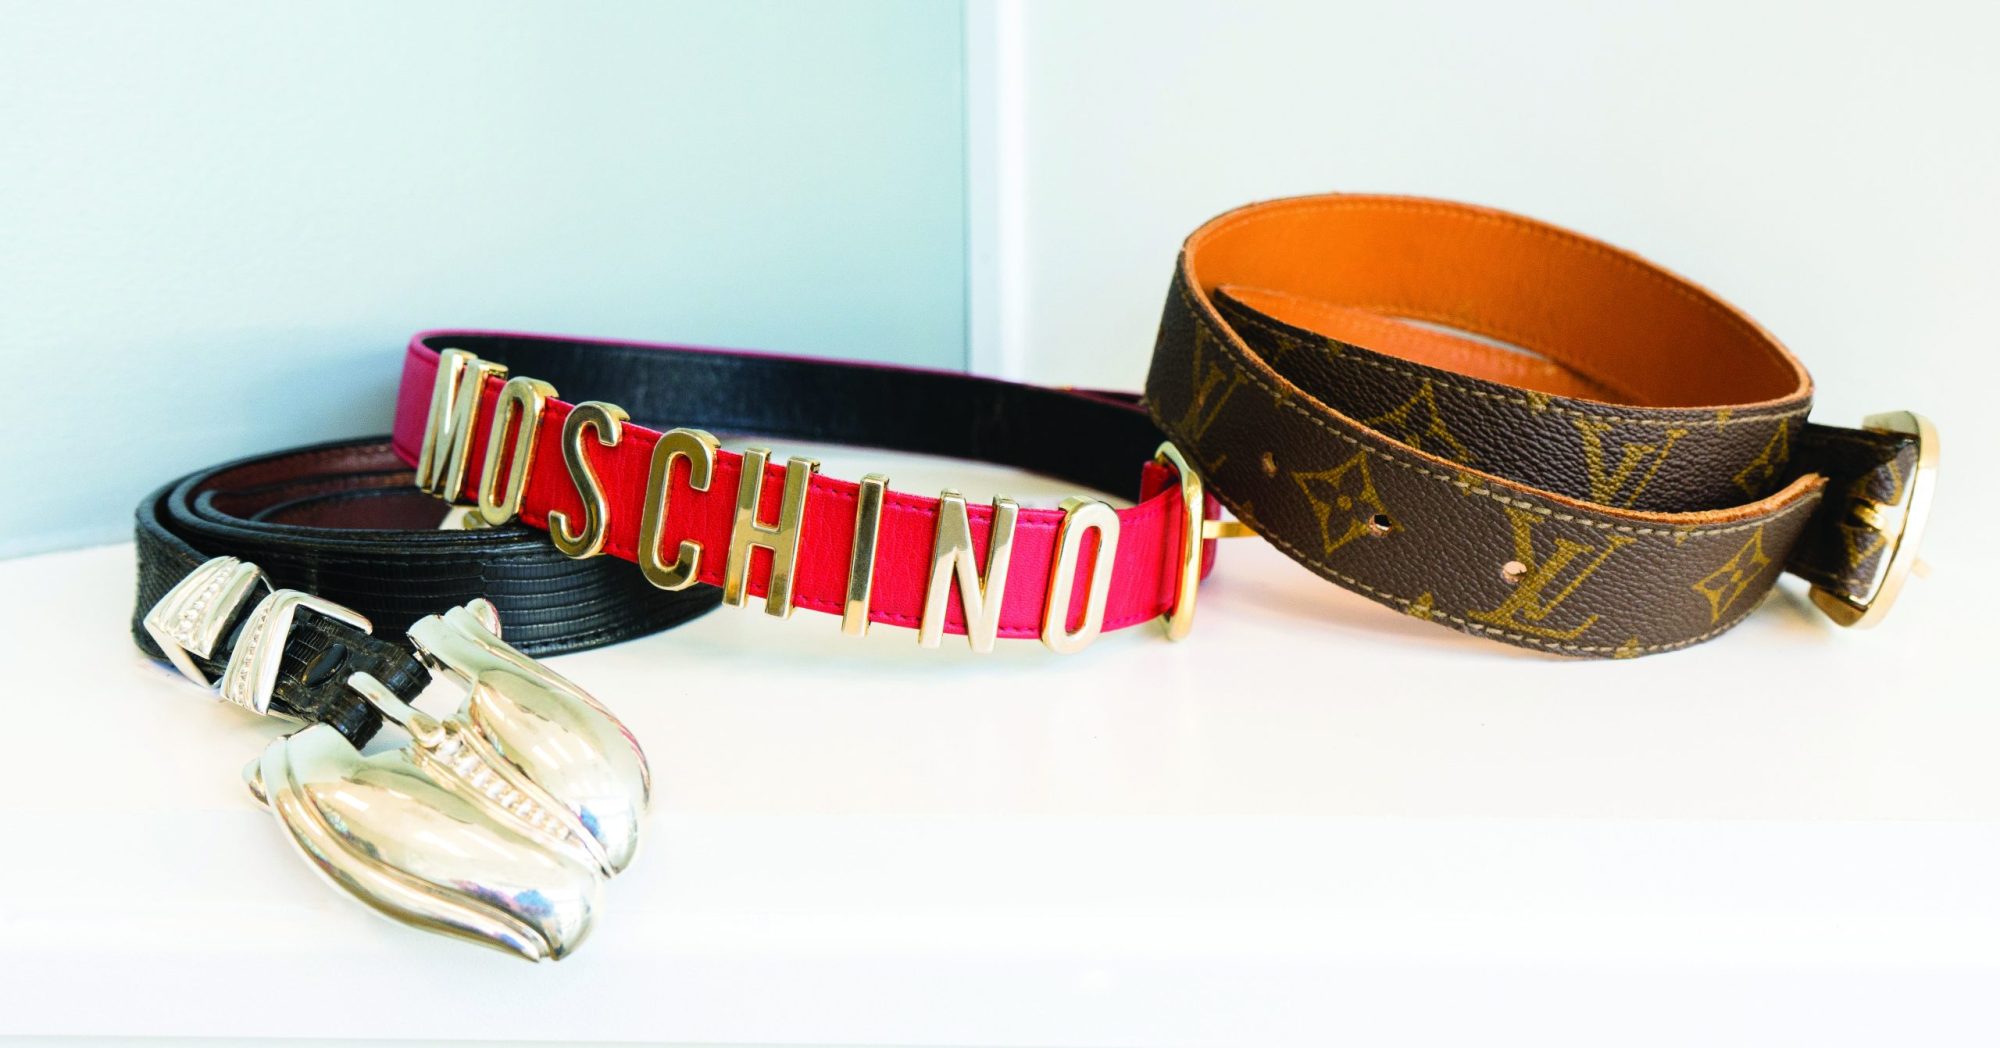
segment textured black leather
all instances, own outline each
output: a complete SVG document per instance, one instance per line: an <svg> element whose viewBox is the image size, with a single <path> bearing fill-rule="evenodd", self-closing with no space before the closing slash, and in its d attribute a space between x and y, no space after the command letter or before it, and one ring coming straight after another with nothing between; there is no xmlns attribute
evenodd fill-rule
<svg viewBox="0 0 2000 1048"><path fill-rule="evenodd" d="M1163 436L1130 393L1050 388L954 372L741 352L663 352L660 347L552 337L451 332L425 337L424 344L435 350L460 349L553 385L567 401L607 400L629 411L633 423L661 429L690 425L717 432L891 449L996 463L1059 478L1098 490L1139 498L1140 464L1150 461Z"/></svg>
<svg viewBox="0 0 2000 1048"><path fill-rule="evenodd" d="M379 728L379 715L344 683L352 672L367 671L407 700L421 692L429 676L402 637L414 621L483 596L495 603L507 642L529 655L542 656L595 647L669 628L718 606L720 592L711 586L665 592L649 585L629 565L607 559L571 560L552 548L544 534L518 525L486 530L436 530L446 508L418 491L384 439L330 443L232 462L180 478L148 496L136 511L137 593L132 629L135 642L148 656L163 658L141 621L149 609L190 571L213 556L228 555L258 565L276 587L303 590L350 608L371 619L373 635L309 611L298 614L282 661L271 707L284 714L331 724L359 746ZM212 680L219 673L236 639L232 634L203 668Z"/></svg>

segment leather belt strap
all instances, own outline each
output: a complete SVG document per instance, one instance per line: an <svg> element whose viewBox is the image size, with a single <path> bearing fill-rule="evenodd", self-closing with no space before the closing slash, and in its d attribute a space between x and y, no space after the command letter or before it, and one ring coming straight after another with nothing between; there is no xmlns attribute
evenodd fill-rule
<svg viewBox="0 0 2000 1048"><path fill-rule="evenodd" d="M1812 381L1774 337L1717 297L1626 252L1530 219L1463 204L1398 197L1331 195L1255 204L1212 219L1186 241L1167 301L1146 390L1150 411L1219 498L1245 523L1323 577L1411 615L1489 638L1575 656L1629 656L1674 649L1712 637L1741 621L1784 569L1815 583L1815 601L1846 622L1886 604L1909 561L1935 455L1935 437L1809 424Z"/></svg>
<svg viewBox="0 0 2000 1048"><path fill-rule="evenodd" d="M420 333L408 346L393 443L404 462L420 465L432 493L460 503L487 499L480 512L568 535L572 554L636 560L657 586L723 585L727 602L760 601L772 615L803 607L842 616L847 633L861 632L869 622L914 628L928 646L947 634L968 634L978 651L998 637L1043 639L1059 650L1075 650L1098 632L1192 612L1193 580L1213 559L1187 506L1208 507L1193 479L1154 461L1161 435L1131 395L1036 387L945 372L674 346L470 331ZM1136 504L1116 511L1094 500L1071 500L1061 509L1024 508L1006 500L968 507L952 492L933 497L898 493L876 475L857 483L822 475L809 459L767 464L765 452L719 452L707 431L883 447L1006 464L1128 497ZM641 539L651 512L661 516L649 543ZM494 419L504 398L508 409L497 440Z"/></svg>
<svg viewBox="0 0 2000 1048"><path fill-rule="evenodd" d="M136 514L138 589L132 629L137 646L154 659L167 658L142 621L166 593L212 557L231 556L260 567L274 586L302 589L366 616L374 632L307 609L297 615L286 639L269 708L286 715L331 724L359 745L379 728L379 713L344 682L352 672L368 672L408 702L423 689L430 675L400 638L417 619L484 597L492 599L509 643L528 655L545 656L607 644L671 627L716 607L719 596L713 589L664 592L609 564L572 561L555 552L541 533L517 526L484 530L438 530L446 508L411 488L412 473L380 439L325 444L236 461L187 475L144 499ZM210 679L221 676L255 603L247 601L217 650L191 660Z"/></svg>

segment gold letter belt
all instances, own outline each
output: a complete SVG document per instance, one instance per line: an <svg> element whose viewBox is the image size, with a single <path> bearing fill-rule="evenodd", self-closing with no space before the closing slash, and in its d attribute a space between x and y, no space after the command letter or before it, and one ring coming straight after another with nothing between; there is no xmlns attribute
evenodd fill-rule
<svg viewBox="0 0 2000 1048"><path fill-rule="evenodd" d="M1150 411L1216 496L1243 522L1324 578L1414 616L1488 638L1567 655L1626 657L1686 647L1735 626L1786 569L1812 583L1812 600L1842 625L1870 625L1886 611L1912 567L1936 467L1939 442L1929 422L1906 411L1871 417L1860 431L1807 422L1813 385L1801 364L1765 330L1705 290L1618 249L1536 221L1474 206L1400 197L1328 195L1255 204L1215 218L1187 239L1169 295L1145 392Z"/></svg>

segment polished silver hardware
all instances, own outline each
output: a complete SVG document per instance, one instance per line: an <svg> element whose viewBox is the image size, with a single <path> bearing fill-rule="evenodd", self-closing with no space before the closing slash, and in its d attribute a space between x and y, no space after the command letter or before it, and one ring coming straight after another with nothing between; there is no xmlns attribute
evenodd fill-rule
<svg viewBox="0 0 2000 1048"><path fill-rule="evenodd" d="M603 883L633 861L651 791L650 771L638 743L620 721L586 692L501 640L499 614L489 601L477 600L416 622L408 633L413 649L437 678L463 688L464 698L455 713L442 719L417 710L367 673L351 673L346 683L410 736L405 745L366 757L332 726L316 723L273 742L244 772L252 793L269 808L298 851L332 884L394 920L538 960L562 958L584 941L599 909ZM212 661L220 636L242 615L238 641L216 685L227 700L266 713L292 619L302 607L369 631L368 620L348 609L295 590L273 590L245 615L250 591L265 578L255 566L218 557L195 569L147 613L144 626L184 674L208 687L195 658Z"/></svg>
<svg viewBox="0 0 2000 1048"><path fill-rule="evenodd" d="M301 608L347 623L364 632L373 632L369 619L341 605L297 590L282 589L272 591L250 612L218 685L219 697L261 715L267 715L293 620Z"/></svg>
<svg viewBox="0 0 2000 1048"><path fill-rule="evenodd" d="M183 675L202 687L214 686L193 660L211 658L220 636L253 587L264 580L260 568L225 555L202 563L167 592L143 617L142 624L162 652Z"/></svg>
<svg viewBox="0 0 2000 1048"><path fill-rule="evenodd" d="M498 614L489 602L478 600L414 624L410 635L424 661L443 678L466 687L466 697L454 715L441 719L417 710L365 672L351 675L347 683L410 736L406 746L365 758L332 727L316 724L272 743L246 774L252 792L268 806L300 852L334 884L394 920L501 949L531 960L559 959L575 949L592 928L604 881L624 869L637 853L640 820L650 800L650 779L644 755L626 728L588 694L500 640Z"/></svg>
<svg viewBox="0 0 2000 1048"><path fill-rule="evenodd" d="M603 877L596 869L522 831L517 822L497 818L494 804L436 779L409 748L364 757L331 726L314 725L271 743L248 776L252 791L267 804L296 847L328 881L395 920L504 949L532 960L560 958L584 938L599 906Z"/></svg>
<svg viewBox="0 0 2000 1048"><path fill-rule="evenodd" d="M175 667L196 684L216 689L218 697L261 715L268 715L276 679L293 620L300 609L308 609L371 633L372 626L364 616L336 603L297 590L274 589L259 567L225 555L204 562L167 592L142 619L143 626ZM253 589L260 585L268 591L244 619L238 639L219 678L208 680L193 659L211 659L223 632L232 624Z"/></svg>

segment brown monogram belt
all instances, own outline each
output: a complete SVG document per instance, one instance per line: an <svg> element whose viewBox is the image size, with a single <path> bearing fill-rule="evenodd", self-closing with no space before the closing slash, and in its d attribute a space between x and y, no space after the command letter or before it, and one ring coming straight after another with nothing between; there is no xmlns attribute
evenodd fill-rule
<svg viewBox="0 0 2000 1048"><path fill-rule="evenodd" d="M1530 219L1468 205L1398 197L1331 195L1255 204L1212 219L1186 241L1166 306L1146 389L1150 410L1216 496L1252 529L1325 578L1416 617L1492 639L1568 655L1627 657L1686 647L1735 626L1785 570L1812 583L1812 600L1842 625L1873 625L1886 611L1912 568L1935 474L1939 442L1929 422L1907 411L1871 417L1861 430L1807 422L1813 386L1804 368L1773 336L1712 294L1624 251Z"/></svg>

